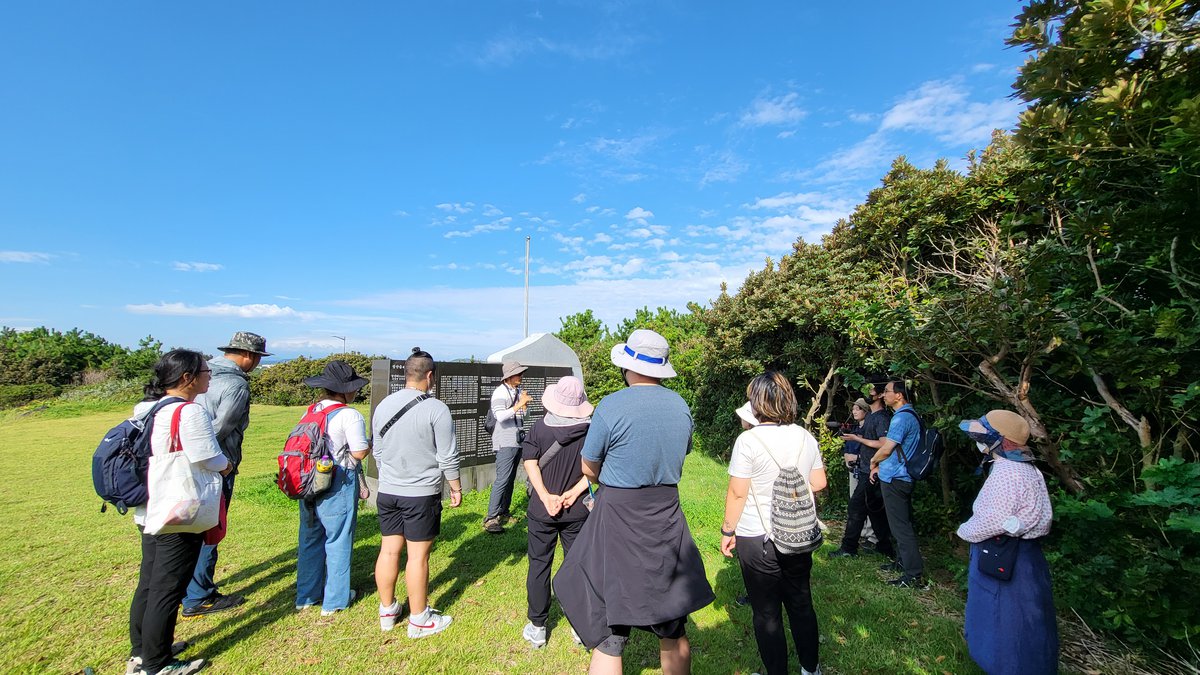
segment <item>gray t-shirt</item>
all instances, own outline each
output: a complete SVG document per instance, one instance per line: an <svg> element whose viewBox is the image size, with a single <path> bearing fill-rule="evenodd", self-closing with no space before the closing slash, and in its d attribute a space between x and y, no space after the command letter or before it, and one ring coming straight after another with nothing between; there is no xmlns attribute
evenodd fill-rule
<svg viewBox="0 0 1200 675"><path fill-rule="evenodd" d="M388 396L378 405L372 418L373 442L372 454L379 469L379 492L397 496L419 497L440 494L443 474L447 480L459 479L459 460L451 414L447 406L437 399L429 399L415 405L381 437L379 432L398 411L423 392L407 388Z"/></svg>
<svg viewBox="0 0 1200 675"><path fill-rule="evenodd" d="M604 397L596 407L581 455L590 462L602 462L600 482L605 485L623 488L634 488L658 485L673 485L680 482L685 455L691 450L692 418L686 403L678 394L662 386L640 385L628 387Z"/></svg>

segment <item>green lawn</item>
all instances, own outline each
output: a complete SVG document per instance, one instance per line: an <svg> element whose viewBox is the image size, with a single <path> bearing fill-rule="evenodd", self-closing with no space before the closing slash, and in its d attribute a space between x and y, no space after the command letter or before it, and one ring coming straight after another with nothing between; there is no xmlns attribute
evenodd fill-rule
<svg viewBox="0 0 1200 675"><path fill-rule="evenodd" d="M379 539L377 520L369 509L360 514L351 583L364 597L343 613L324 619L315 611L297 613L293 608L297 518L295 505L278 493L273 482L274 456L302 409L254 405L241 474L230 513L230 537L222 544L217 576L224 592L244 594L248 602L232 612L181 622L176 637L195 643L189 654L210 659L210 672L585 673L588 653L572 644L565 621L552 609L550 644L533 652L519 636L525 621L525 536L519 525L499 537L480 530L487 493L468 493L460 509L447 509L431 565L431 603L455 618L447 632L415 642L401 628L387 635L378 630L373 570ZM0 490L0 511L10 536L0 563L0 642L7 647L2 669L11 672L80 672L89 665L101 674L122 672L128 648L127 613L140 559L137 535L130 517L101 512L90 482L90 455L103 433L128 413L123 410L82 409L75 417L49 411L24 417L0 416L10 462ZM976 673L961 637L962 598L956 588L944 581L923 594L889 588L875 569L878 558L831 562L818 554L812 584L822 637L822 665L826 673ZM690 629L695 673L751 673L760 667L747 608L733 604L742 587L739 570L717 552L726 478L722 464L695 453L688 460L681 489L683 504L717 595L716 603L694 615ZM659 672L656 640L636 632L626 656L626 672ZM523 494L515 510L524 510Z"/></svg>

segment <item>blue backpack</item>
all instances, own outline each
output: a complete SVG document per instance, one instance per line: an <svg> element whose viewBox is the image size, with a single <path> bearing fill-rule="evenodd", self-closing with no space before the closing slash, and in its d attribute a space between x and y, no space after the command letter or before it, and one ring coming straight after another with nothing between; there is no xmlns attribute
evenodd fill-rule
<svg viewBox="0 0 1200 675"><path fill-rule="evenodd" d="M920 417L912 409L905 409L897 412L912 414L919 424L919 439L916 449L911 456L906 457L901 444L897 444L896 449L899 454L900 459L910 477L915 481L923 480L932 475L944 452L944 444L939 431L935 428L926 428Z"/></svg>
<svg viewBox="0 0 1200 675"><path fill-rule="evenodd" d="M108 432L98 446L92 457L92 474L95 491L104 501L100 511L105 512L108 504L113 504L119 513L125 514L129 508L145 504L148 500L148 493L146 484L149 459L152 453L150 445L155 415L165 406L184 401L178 397L164 397L144 416L125 420Z"/></svg>

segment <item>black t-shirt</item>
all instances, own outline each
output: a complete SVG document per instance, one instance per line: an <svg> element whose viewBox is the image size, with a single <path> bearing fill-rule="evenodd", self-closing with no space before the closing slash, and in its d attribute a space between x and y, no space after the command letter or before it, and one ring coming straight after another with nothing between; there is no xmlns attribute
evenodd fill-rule
<svg viewBox="0 0 1200 675"><path fill-rule="evenodd" d="M859 435L866 439L877 440L886 436L891 421L891 412L886 409L871 412L864 420ZM856 467L856 472L861 475L869 475L871 470L870 461L874 455L875 449L863 445Z"/></svg>
<svg viewBox="0 0 1200 675"><path fill-rule="evenodd" d="M589 426L587 422L569 426L549 426L543 419L539 419L527 434L522 445L521 461L540 459L556 441L562 446L550 461L540 468L543 483L551 494L562 494L575 485L583 478L580 454ZM527 513L531 519L546 522L567 522L587 518L588 512L580 498L569 508L552 517L548 515L540 498L534 493L530 497Z"/></svg>

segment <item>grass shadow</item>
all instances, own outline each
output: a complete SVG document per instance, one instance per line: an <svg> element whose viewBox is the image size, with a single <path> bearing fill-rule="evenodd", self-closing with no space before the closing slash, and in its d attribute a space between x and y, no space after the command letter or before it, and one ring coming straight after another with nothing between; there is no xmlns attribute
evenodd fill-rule
<svg viewBox="0 0 1200 675"><path fill-rule="evenodd" d="M499 566L525 557L527 549L526 533L524 527L510 527L502 534L491 534L479 529L475 534L467 536L449 552L449 562L445 568L429 581L429 597L436 595L441 606L450 606L459 600L469 586L487 577L490 572ZM476 515L469 513L458 513L443 521L443 536L445 540L457 540L464 535L467 528L476 525Z"/></svg>

